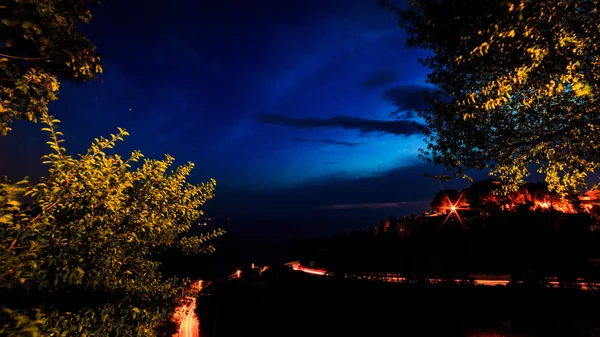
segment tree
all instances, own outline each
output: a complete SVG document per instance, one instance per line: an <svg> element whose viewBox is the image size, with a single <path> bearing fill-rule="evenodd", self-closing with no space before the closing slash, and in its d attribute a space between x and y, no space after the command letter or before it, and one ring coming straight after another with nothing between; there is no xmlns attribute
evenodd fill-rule
<svg viewBox="0 0 600 337"><path fill-rule="evenodd" d="M504 193L517 190L534 169L543 174L550 189L564 195L599 186L588 182L589 175L595 176L600 166L600 56L598 43L600 34L597 24L600 20L599 0L512 0L508 1L486 0L411 0L405 9L381 0L382 4L388 6L400 16L399 24L406 31L408 46L428 49L434 54L420 61L431 70L426 81L437 88L426 95L431 105L418 113L427 122L423 129L427 146L420 154L428 161L443 165L452 173L445 177L468 176L468 171L489 169L490 175L500 178Z"/></svg>
<svg viewBox="0 0 600 337"><path fill-rule="evenodd" d="M444 189L446 190L441 190L435 194L433 199L430 204L433 210L437 212L446 212L451 210L452 205L457 206L455 207L462 206L465 202L464 198L459 191L452 189Z"/></svg>
<svg viewBox="0 0 600 337"><path fill-rule="evenodd" d="M164 249L177 246L188 252L211 252L215 249L207 242L224 232L220 230L194 237L184 235L203 213L199 208L214 195L215 180L195 186L185 181L193 167L192 162L171 170L174 159L167 155L164 160L144 159L140 151L134 151L128 159L105 153L128 134L123 128L109 138L95 139L87 153L77 158L70 157L62 146L62 135L57 129L58 121L45 114L41 119L46 126L43 130L49 132L51 153L43 157L49 168L48 176L32 187L25 180L16 184L0 183L0 335L7 336L39 335L152 336L161 324L171 318L184 282L174 278L165 280L157 270L159 264L151 258ZM28 198L31 203L25 206L22 198Z"/></svg>
<svg viewBox="0 0 600 337"><path fill-rule="evenodd" d="M102 72L102 64L94 46L87 38L78 31L78 25L91 21L90 3L99 1L83 0L9 0L0 5L0 86L0 131L4 134L11 130L9 124L16 119L28 119L34 121L48 111L48 104L58 98L59 78L78 83L93 79Z"/></svg>
<svg viewBox="0 0 600 337"><path fill-rule="evenodd" d="M473 182L472 185L464 190L465 199L472 208L479 209L484 209L488 211L493 210L498 210L500 206L504 201L504 200L494 193L499 189L499 182L489 179L486 180Z"/></svg>

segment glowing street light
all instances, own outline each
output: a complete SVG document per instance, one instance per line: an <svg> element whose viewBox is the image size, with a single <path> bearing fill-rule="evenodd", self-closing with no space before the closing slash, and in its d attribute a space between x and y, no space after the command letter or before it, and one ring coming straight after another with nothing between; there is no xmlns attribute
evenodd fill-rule
<svg viewBox="0 0 600 337"><path fill-rule="evenodd" d="M459 221L462 227L465 227L463 222L459 214L458 215L458 210L463 209L469 209L458 206L463 197L463 193L461 193L456 201L456 202L453 203L448 196L449 195L445 195L447 202L450 206L450 211L446 218L442 224L443 227L452 214L455 214Z"/></svg>

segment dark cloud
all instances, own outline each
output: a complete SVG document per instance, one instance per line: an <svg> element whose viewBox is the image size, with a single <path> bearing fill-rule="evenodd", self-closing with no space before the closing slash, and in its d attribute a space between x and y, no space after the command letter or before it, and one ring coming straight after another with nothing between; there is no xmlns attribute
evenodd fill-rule
<svg viewBox="0 0 600 337"><path fill-rule="evenodd" d="M347 116L336 116L328 118L298 118L290 117L278 114L262 114L256 117L258 121L265 124L278 125L284 125L300 129L309 129L314 128L327 127L359 130L363 133L369 133L378 132L391 134L408 136L419 133L411 121L403 120L376 120Z"/></svg>
<svg viewBox="0 0 600 337"><path fill-rule="evenodd" d="M368 88L372 88L385 86L395 81L397 77L395 73L389 70L381 70L370 75L365 81L361 83L361 85Z"/></svg>
<svg viewBox="0 0 600 337"><path fill-rule="evenodd" d="M383 94L383 98L389 100L396 106L397 110L391 113L394 115L406 118L407 119L411 119L415 117L415 110L426 108L429 106L424 96L424 92L430 92L433 90L424 86L410 85L405 86L400 86L387 89Z"/></svg>
<svg viewBox="0 0 600 337"><path fill-rule="evenodd" d="M350 147L358 146L366 143L360 142L355 142L341 141L329 139L312 139L298 138L294 140L300 142L313 142L329 144L336 145L340 145Z"/></svg>

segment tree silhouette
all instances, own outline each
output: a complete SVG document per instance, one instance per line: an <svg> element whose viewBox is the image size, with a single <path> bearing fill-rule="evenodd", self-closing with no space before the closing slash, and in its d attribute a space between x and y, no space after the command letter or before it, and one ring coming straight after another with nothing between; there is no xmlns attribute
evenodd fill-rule
<svg viewBox="0 0 600 337"><path fill-rule="evenodd" d="M11 129L9 125L14 119L27 119L35 121L48 112L48 104L58 98L59 80L62 79L77 83L95 79L102 71L102 63L94 45L79 30L82 23L88 23L91 19L90 3L99 1L83 0L21 0L4 1L0 9L0 41L0 97L0 132L5 134Z"/></svg>

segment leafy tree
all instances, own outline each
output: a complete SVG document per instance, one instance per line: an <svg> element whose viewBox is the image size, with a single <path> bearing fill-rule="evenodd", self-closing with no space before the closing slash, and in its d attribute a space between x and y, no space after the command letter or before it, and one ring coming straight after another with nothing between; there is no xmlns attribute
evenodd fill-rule
<svg viewBox="0 0 600 337"><path fill-rule="evenodd" d="M48 176L32 187L25 180L15 184L0 183L0 336L40 335L71 336L153 336L156 328L172 316L184 281L173 278L165 280L157 270L159 263L150 258L165 248L177 246L188 252L210 252L215 249L207 242L224 232L220 230L194 237L184 235L203 213L199 208L214 195L215 180L195 186L185 181L193 167L192 162L171 170L174 159L167 155L164 160L144 159L140 151L134 151L128 159L104 153L128 134L123 128L109 138L95 139L87 153L77 158L70 156L62 146L63 136L56 128L58 121L45 114L41 119L50 135L49 145L53 152L43 157L49 168ZM28 198L31 204L23 205L24 198Z"/></svg>
<svg viewBox="0 0 600 337"><path fill-rule="evenodd" d="M78 25L91 21L90 3L99 1L83 0L4 0L0 6L0 130L5 135L10 129L9 124L16 119L28 119L34 121L48 111L48 104L58 98L59 78L78 83L93 79L103 71L100 58L91 42L78 31Z"/></svg>
<svg viewBox="0 0 600 337"><path fill-rule="evenodd" d="M473 182L471 186L465 189L464 192L465 198L471 207L490 210L491 209L497 210L499 206L505 200L496 195L495 191L499 190L499 185L496 181L488 179L489 180L477 181Z"/></svg>
<svg viewBox="0 0 600 337"><path fill-rule="evenodd" d="M600 166L600 54L599 50L600 30L597 24L600 20L599 0L512 0L508 1L488 0L411 0L404 9L382 0L382 4L388 6L400 16L399 24L406 30L408 46L428 49L434 54L420 61L431 70L426 81L438 89L427 94L431 107L419 112L427 125L424 129L427 148L422 150L422 158L444 166L453 173L445 177L465 176L470 169L489 169L491 175L500 178L504 192L516 191L533 169L543 174L550 189L563 195L598 186L588 182L589 175L595 176Z"/></svg>

